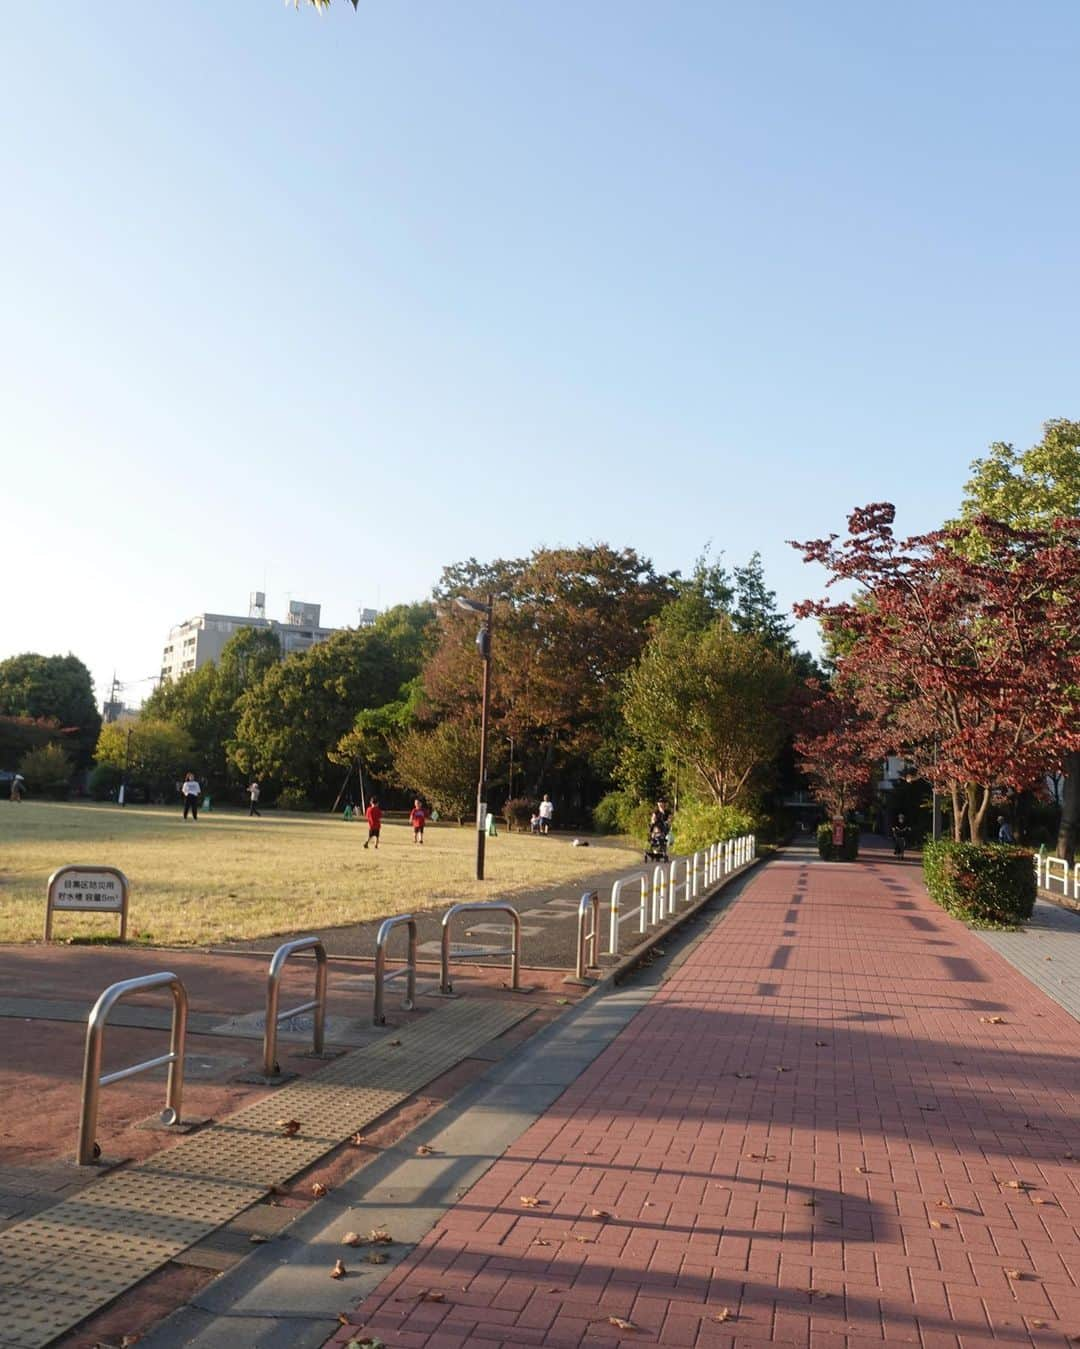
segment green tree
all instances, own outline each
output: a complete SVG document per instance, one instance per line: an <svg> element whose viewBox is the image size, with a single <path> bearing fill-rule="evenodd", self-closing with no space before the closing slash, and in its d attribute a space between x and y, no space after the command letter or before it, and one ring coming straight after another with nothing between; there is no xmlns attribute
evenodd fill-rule
<svg viewBox="0 0 1080 1349"><path fill-rule="evenodd" d="M203 778L221 788L236 784L236 773L229 761L228 752L235 735L240 713L239 702L246 690L256 685L281 659L280 641L275 631L259 628L243 628L232 636L225 645L217 662L210 662L189 673L157 687L144 704L141 715L151 720L166 720L188 732Z"/></svg>
<svg viewBox="0 0 1080 1349"><path fill-rule="evenodd" d="M53 798L64 799L68 793L72 772L72 760L59 744L51 743L29 751L23 758L19 766L29 789Z"/></svg>
<svg viewBox="0 0 1080 1349"><path fill-rule="evenodd" d="M1050 527L1056 519L1080 517L1080 421L1053 419L1044 423L1042 440L1020 452L1010 443L994 442L986 456L971 463L972 475L965 486L960 522L972 526L963 546L971 555L986 556L988 543L976 524L980 515L1023 529ZM1057 854L1073 862L1080 833L1080 752L1071 751L1063 757L1064 776Z"/></svg>
<svg viewBox="0 0 1080 1349"><path fill-rule="evenodd" d="M763 774L783 746L790 729L789 707L797 681L790 658L773 650L759 635L736 632L729 618L722 617L701 633L658 630L626 680L625 717L638 741L658 749L670 779L683 767L692 771L699 794L721 806L751 804Z"/></svg>
<svg viewBox="0 0 1080 1349"><path fill-rule="evenodd" d="M126 719L102 726L95 757L98 764L122 771L126 768L129 783L143 786L151 794L157 794L169 799L175 794L176 786L186 771L195 771L197 776L202 770L195 756L193 739L188 731L168 721L142 716L137 719Z"/></svg>
<svg viewBox="0 0 1080 1349"><path fill-rule="evenodd" d="M446 720L429 730L415 729L408 731L395 743L393 753L393 773L397 785L426 799L443 815L462 822L476 813L480 734L478 725L471 721Z"/></svg>
<svg viewBox="0 0 1080 1349"><path fill-rule="evenodd" d="M380 707L396 698L406 672L398 660L394 640L376 628L338 631L330 638L269 668L262 679L241 696L236 733L229 750L230 759L243 773L271 779L290 789L318 798L332 798L337 772L329 756L354 725L357 714L363 708Z"/></svg>
<svg viewBox="0 0 1080 1349"><path fill-rule="evenodd" d="M101 717L96 705L92 681L87 667L76 656L46 656L36 653L24 653L0 662L0 715L22 718L55 720L68 735L67 743L78 767L89 762L101 727Z"/></svg>
<svg viewBox="0 0 1080 1349"><path fill-rule="evenodd" d="M11 768L20 762L24 755L33 750L58 740L63 734L56 719L7 716L0 716L0 765Z"/></svg>
<svg viewBox="0 0 1080 1349"><path fill-rule="evenodd" d="M745 567L735 567L736 602L732 617L733 626L737 632L756 634L773 650L789 655L795 650L791 635L792 628L777 608L775 592L767 587L761 555L755 550Z"/></svg>

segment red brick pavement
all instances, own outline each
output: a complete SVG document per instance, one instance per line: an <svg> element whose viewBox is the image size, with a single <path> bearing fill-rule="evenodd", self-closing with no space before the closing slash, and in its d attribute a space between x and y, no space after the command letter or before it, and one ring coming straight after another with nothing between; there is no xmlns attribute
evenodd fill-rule
<svg viewBox="0 0 1080 1349"><path fill-rule="evenodd" d="M917 866L876 854L858 865L777 862L754 874L742 896L599 1059L445 1216L332 1342L375 1333L392 1349L662 1345L680 1349L779 1344L819 1349L900 1343L957 1347L997 1343L1061 1345L1080 1335L1080 1161L1080 1025L924 895Z"/></svg>

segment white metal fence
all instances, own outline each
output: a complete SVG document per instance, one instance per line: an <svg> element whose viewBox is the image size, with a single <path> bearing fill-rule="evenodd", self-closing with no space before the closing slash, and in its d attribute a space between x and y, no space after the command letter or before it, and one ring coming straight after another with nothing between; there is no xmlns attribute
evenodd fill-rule
<svg viewBox="0 0 1080 1349"><path fill-rule="evenodd" d="M1068 898L1070 890L1070 864L1063 858L1044 856L1037 853L1034 857L1034 864L1037 886L1048 891L1052 890L1055 885L1060 886L1060 893ZM1071 887L1073 900L1080 900L1080 862L1073 864L1071 871Z"/></svg>
<svg viewBox="0 0 1080 1349"><path fill-rule="evenodd" d="M656 865L650 878L648 871L637 871L616 880L611 889L609 924L609 954L618 955L620 943L620 930L625 923L636 921L638 935L644 935L650 927L675 914L680 904L687 903L728 875L748 864L756 855L756 839L753 834L715 843L689 856L674 857L669 863Z"/></svg>

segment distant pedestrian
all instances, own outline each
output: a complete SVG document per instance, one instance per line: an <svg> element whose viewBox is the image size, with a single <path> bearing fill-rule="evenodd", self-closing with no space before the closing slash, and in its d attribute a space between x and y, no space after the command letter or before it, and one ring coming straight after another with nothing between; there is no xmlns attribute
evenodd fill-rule
<svg viewBox="0 0 1080 1349"><path fill-rule="evenodd" d="M24 777L20 774L16 774L13 778L10 785L10 800L17 803L21 802L23 793L24 783Z"/></svg>
<svg viewBox="0 0 1080 1349"><path fill-rule="evenodd" d="M257 808L261 793L260 785L258 781L253 781L246 790L249 797L249 817L254 816L261 817L261 813Z"/></svg>
<svg viewBox="0 0 1080 1349"><path fill-rule="evenodd" d="M545 794L538 808L540 831L544 835L548 834L553 816L554 808L549 796Z"/></svg>
<svg viewBox="0 0 1080 1349"><path fill-rule="evenodd" d="M365 850L374 839L375 850L378 850L381 828L382 812L375 797L372 797L365 813L369 831L368 838L363 845Z"/></svg>
<svg viewBox="0 0 1080 1349"><path fill-rule="evenodd" d="M414 806L410 814L410 822L414 835L414 844L423 844L426 819L426 812L419 798L414 800Z"/></svg>
<svg viewBox="0 0 1080 1349"><path fill-rule="evenodd" d="M193 821L197 821L199 800L201 793L201 788L193 773L189 771L185 775L184 781L181 785L181 791L184 800L183 819L187 819L190 811Z"/></svg>
<svg viewBox="0 0 1080 1349"><path fill-rule="evenodd" d="M1014 836L1009 823L1004 816L998 816L998 830L997 837L999 842L1005 844L1013 844L1015 841Z"/></svg>
<svg viewBox="0 0 1080 1349"><path fill-rule="evenodd" d="M534 811L530 818L530 832L535 835L539 834L540 830L540 817L538 813Z"/></svg>

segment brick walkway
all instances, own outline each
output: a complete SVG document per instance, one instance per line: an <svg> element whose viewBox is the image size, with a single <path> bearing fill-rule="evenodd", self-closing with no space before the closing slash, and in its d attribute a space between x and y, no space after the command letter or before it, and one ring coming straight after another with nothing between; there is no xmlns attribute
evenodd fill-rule
<svg viewBox="0 0 1080 1349"><path fill-rule="evenodd" d="M1080 1025L986 945L927 901L916 866L876 855L857 866L819 864L806 857L767 866L602 1056L471 1189L333 1339L335 1346L374 1333L391 1349L457 1349L477 1345L572 1347L661 1344L675 1349L774 1344L810 1346L1064 1344L1080 1334L1080 1160L1080 1049Z"/></svg>

